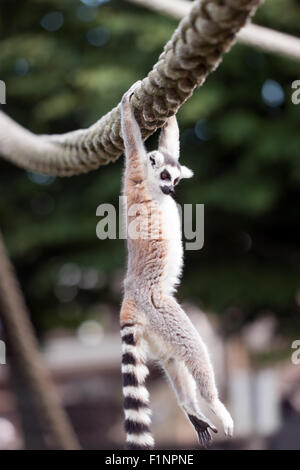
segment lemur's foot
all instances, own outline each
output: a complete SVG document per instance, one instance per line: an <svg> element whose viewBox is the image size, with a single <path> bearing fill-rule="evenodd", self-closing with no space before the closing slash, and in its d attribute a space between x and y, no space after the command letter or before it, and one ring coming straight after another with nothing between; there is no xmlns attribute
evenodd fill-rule
<svg viewBox="0 0 300 470"><path fill-rule="evenodd" d="M224 432L226 436L231 437L233 436L234 424L231 416L224 405L223 404L219 399L215 399L210 405L211 410L212 410L221 421L223 426Z"/></svg>
<svg viewBox="0 0 300 470"><path fill-rule="evenodd" d="M199 442L203 447L207 447L211 442L212 438L210 430L211 430L215 433L217 433L218 432L216 428L202 413L199 412L196 414L187 413L187 415L194 427L196 431L198 436Z"/></svg>
<svg viewBox="0 0 300 470"><path fill-rule="evenodd" d="M129 101L134 93L135 90L139 87L142 82L140 79L133 84L127 92L126 91L122 98L122 102Z"/></svg>

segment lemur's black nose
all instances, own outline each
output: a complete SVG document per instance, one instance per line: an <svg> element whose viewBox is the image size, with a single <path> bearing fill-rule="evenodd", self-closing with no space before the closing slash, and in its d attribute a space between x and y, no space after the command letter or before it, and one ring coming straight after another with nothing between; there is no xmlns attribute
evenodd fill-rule
<svg viewBox="0 0 300 470"><path fill-rule="evenodd" d="M169 195L174 194L174 186L162 186L161 189L164 194Z"/></svg>

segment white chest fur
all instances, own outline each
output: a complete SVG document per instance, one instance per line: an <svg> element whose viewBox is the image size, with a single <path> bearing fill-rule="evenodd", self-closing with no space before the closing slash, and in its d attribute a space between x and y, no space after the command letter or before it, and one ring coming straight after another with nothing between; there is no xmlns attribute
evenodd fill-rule
<svg viewBox="0 0 300 470"><path fill-rule="evenodd" d="M178 283L182 268L183 260L183 254L181 230L181 222L178 209L175 200L169 196L163 197L161 205L163 228L164 238L168 239L168 245L169 247L167 257L167 261L165 270L163 283L167 293L171 293Z"/></svg>

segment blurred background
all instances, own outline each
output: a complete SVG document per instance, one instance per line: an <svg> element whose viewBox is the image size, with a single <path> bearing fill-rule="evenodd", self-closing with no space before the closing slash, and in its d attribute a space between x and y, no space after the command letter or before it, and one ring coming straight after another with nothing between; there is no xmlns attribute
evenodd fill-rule
<svg viewBox="0 0 300 470"><path fill-rule="evenodd" d="M300 105L291 104L292 82L300 77L300 63L238 44L225 57L220 67L180 110L178 116L181 132L182 161L194 170L195 177L179 185L176 197L179 203L205 204L205 242L202 251L186 251L185 270L178 297L209 346L222 396L230 408L236 423L235 437L228 442L220 432L214 440L213 449L300 449L300 366L292 362L292 343L300 338L300 157ZM124 438L120 366L119 313L125 262L125 248L123 240L99 240L96 236L96 209L102 202L118 205L123 158L115 163L85 175L62 179L24 171L0 159L0 226L29 307L45 361L51 371L61 397L84 449L122 449ZM0 4L0 79L6 83L7 103L0 108L35 133L60 133L90 125L117 104L127 88L148 73L178 23L174 19L124 1L110 0L2 0ZM12 379L9 364L0 366L0 449L44 448L40 429L24 384ZM148 381L153 411L153 430L159 449L197 449L196 436L180 410L158 365L153 363ZM257 13L254 22L300 37L300 0L267 0ZM149 149L156 145L157 135L148 140Z"/></svg>

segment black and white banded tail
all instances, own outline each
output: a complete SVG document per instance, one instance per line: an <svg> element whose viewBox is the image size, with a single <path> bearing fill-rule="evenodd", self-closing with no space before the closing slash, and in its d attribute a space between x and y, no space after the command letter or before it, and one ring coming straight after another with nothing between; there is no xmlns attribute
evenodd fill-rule
<svg viewBox="0 0 300 470"><path fill-rule="evenodd" d="M144 341L141 334L138 330L138 326L133 324L125 324L121 327L122 349L122 370L124 403L125 423L126 439L126 448L133 450L148 450L153 449L154 441L150 431L151 417L151 411L149 407L149 394L145 386L145 380L149 372L145 362L145 352Z"/></svg>

